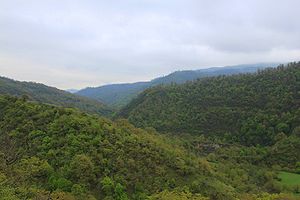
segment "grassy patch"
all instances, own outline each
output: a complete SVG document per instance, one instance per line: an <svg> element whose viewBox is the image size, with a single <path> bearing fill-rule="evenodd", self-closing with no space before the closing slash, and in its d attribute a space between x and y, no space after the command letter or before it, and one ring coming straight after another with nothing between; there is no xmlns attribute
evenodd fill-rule
<svg viewBox="0 0 300 200"><path fill-rule="evenodd" d="M300 185L300 174L285 172L279 172L278 178L279 177L281 179L281 183L284 185L292 186L296 185Z"/></svg>

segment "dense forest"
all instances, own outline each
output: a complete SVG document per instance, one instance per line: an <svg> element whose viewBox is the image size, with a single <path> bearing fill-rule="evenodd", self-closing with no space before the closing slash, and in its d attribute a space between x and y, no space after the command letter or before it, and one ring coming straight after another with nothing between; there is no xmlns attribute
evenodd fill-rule
<svg viewBox="0 0 300 200"><path fill-rule="evenodd" d="M173 199L216 200L247 199L251 200L292 199L296 198L283 193L299 192L299 187L281 186L277 171L280 166L271 168L261 161L266 154L272 153L272 149L251 149L238 146L222 147L206 155L197 155L197 149L193 146L194 138L190 140L158 134L153 128L142 129L136 128L125 120L112 121L98 116L84 113L77 110L27 101L26 99L7 96L0 96L0 103L0 193L1 199L80 199L107 199L122 200L131 199L135 200L150 199L175 200ZM282 147L287 151L286 146L299 145L294 147L299 151L300 138L298 132L293 135L278 139L275 159L279 155L288 156L280 152ZM212 140L203 136L196 141L205 143ZM289 152L294 159L300 154Z"/></svg>
<svg viewBox="0 0 300 200"><path fill-rule="evenodd" d="M106 85L98 87L90 87L77 91L76 94L90 98L98 100L104 103L117 109L121 108L130 102L135 97L146 89L155 86L163 84L167 84L176 83L180 84L188 81L195 80L200 78L221 75L227 75L243 73L254 73L259 69L263 69L267 67L275 67L279 64L275 63L261 63L257 64L248 64L231 66L221 67L216 67L204 69L196 70L190 70L176 71L172 73L162 77L156 78L150 81L146 82L127 83L121 84L116 84Z"/></svg>
<svg viewBox="0 0 300 200"><path fill-rule="evenodd" d="M186 133L197 135L205 134L205 135L222 139L228 142L238 142L244 145L261 145L266 146L275 144L279 136L288 137L299 130L300 120L300 63L291 63L285 66L282 65L276 68L272 68L261 70L254 74L243 74L228 76L218 76L209 78L205 78L180 85L174 84L167 86L158 86L147 90L141 94L123 109L121 110L119 115L128 119L130 122L139 127L153 127L161 132Z"/></svg>
<svg viewBox="0 0 300 200"><path fill-rule="evenodd" d="M42 84L31 82L22 82L2 77L0 77L0 94L17 96L27 98L30 100L36 101L44 103L57 105L67 107L74 107L86 112L108 116L112 115L112 110L99 101L93 100L83 97L72 94L68 92L63 91L56 88L47 86Z"/></svg>
<svg viewBox="0 0 300 200"><path fill-rule="evenodd" d="M300 0L111 0L0 0L0 200L300 200Z"/></svg>
<svg viewBox="0 0 300 200"><path fill-rule="evenodd" d="M70 200L230 200L292 200L299 199L300 191L300 71L300 63L291 63L285 66L261 70L254 74L244 74L204 78L183 84L160 85L146 90L123 109L113 120L103 117L106 106L101 107L101 113L72 104L63 98L70 97L72 101L78 97L61 91L58 95L56 88L51 94L51 88L39 84L18 82L3 78L0 87L1 93L7 95L0 95L0 200L36 199L41 200L59 199Z"/></svg>

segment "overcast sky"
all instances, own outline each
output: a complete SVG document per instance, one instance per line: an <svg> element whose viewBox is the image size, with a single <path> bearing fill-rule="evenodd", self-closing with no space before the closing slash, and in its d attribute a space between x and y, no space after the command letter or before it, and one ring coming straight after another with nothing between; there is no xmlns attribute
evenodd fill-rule
<svg viewBox="0 0 300 200"><path fill-rule="evenodd" d="M63 89L72 88L82 88L88 86L97 86L109 83L130 82L151 79L158 76L165 75L175 70L192 69L198 69L211 66L220 66L247 63L270 62L283 62L300 60L300 0L105 0L0 0L0 75L20 80L40 82Z"/></svg>

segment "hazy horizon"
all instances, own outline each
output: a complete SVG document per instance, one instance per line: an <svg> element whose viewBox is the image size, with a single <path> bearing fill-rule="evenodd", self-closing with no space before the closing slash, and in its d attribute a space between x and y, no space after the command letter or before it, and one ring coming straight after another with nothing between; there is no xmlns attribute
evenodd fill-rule
<svg viewBox="0 0 300 200"><path fill-rule="evenodd" d="M17 81L21 81L39 83L52 87L55 87L59 89L72 92L73 91L77 91L88 88L94 88L103 86L108 85L128 84L131 84L139 82L148 82L158 78L161 78L176 72L185 71L194 71L206 69L219 68L233 67L245 65L267 64L284 64L289 62L279 62L277 63L272 62L268 63L263 63L263 62L261 63L257 63L239 64L235 65L217 66L209 66L201 67L201 68L177 70L168 72L169 73L159 75L146 80L138 80L130 82L117 82L105 83L101 85L91 85L81 88L60 88L53 85L49 85L42 82L38 82L31 80L23 80L15 79L11 77L3 76L2 77L10 79ZM290 61L290 62L294 62L295 61Z"/></svg>
<svg viewBox="0 0 300 200"><path fill-rule="evenodd" d="M11 78L16 80L37 82L63 89L78 89L114 83L131 83L141 81L148 81L154 78L166 75L177 70L194 70L203 68L253 63L300 61L300 31L299 14L300 1L294 0L278 1L264 0L266 1L252 0L241 1L235 0L206 1L202 0L167 0L163 1L153 0L128 0L100 1L92 0L82 1L76 0L70 1L46 0L42 1L32 0L25 1L19 0L4 1L0 0L0 76Z"/></svg>

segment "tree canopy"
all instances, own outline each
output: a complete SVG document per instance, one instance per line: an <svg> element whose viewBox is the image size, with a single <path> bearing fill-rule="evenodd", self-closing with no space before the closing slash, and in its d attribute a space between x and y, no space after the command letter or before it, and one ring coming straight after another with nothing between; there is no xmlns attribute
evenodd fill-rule
<svg viewBox="0 0 300 200"><path fill-rule="evenodd" d="M148 89L141 94L123 109L120 111L119 116L127 118L130 122L139 127L153 127L162 132L183 133L198 135L204 134L214 137L226 138L232 141L237 141L242 144L251 145L271 145L275 143L277 137L284 134L290 136L300 123L300 63L291 63L285 66L282 65L274 69L272 68L259 71L254 74L243 74L228 76L219 76L210 78L206 78L180 85L175 84L168 86L160 86Z"/></svg>

